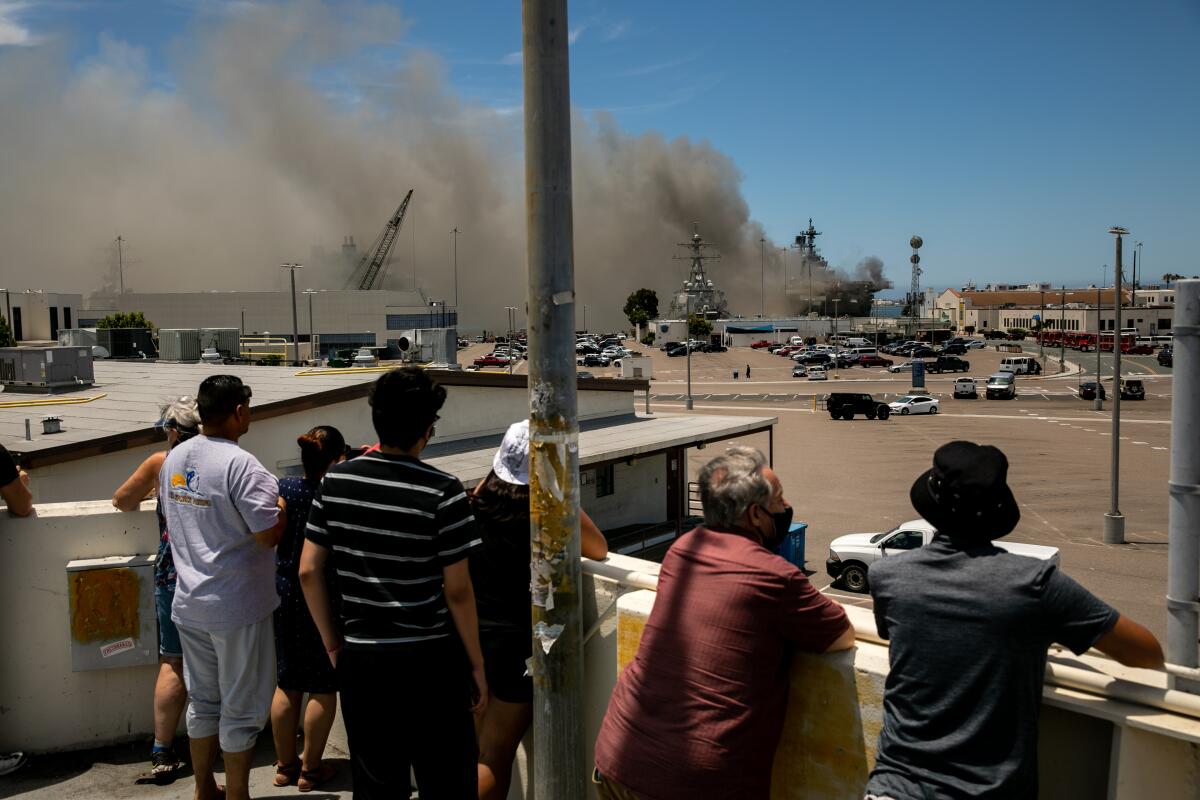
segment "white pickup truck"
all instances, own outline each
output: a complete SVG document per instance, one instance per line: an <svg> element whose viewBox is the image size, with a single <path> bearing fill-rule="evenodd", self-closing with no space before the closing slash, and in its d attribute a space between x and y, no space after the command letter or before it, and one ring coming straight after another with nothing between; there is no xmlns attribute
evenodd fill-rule
<svg viewBox="0 0 1200 800"><path fill-rule="evenodd" d="M931 542L936 532L933 526L923 519L915 519L900 525L890 531L878 533L852 533L836 538L831 544L826 565L828 574L836 580L840 578L844 587L853 592L868 592L868 573L870 566L881 559L924 546ZM1007 542L996 539L995 546L1017 555L1049 560L1057 566L1060 562L1060 553L1057 547Z"/></svg>

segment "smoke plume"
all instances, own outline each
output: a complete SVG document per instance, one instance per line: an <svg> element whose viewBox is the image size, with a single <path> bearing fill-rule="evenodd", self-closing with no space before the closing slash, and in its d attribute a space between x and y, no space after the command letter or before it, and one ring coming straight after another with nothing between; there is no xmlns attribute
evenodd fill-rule
<svg viewBox="0 0 1200 800"><path fill-rule="evenodd" d="M315 246L336 254L346 234L368 247L409 187L415 189L409 216L394 249L388 288L410 289L413 279L433 298L453 300L451 228L458 227L458 294L463 328L496 327L505 319L504 305L524 306L526 281L521 116L462 101L452 92L437 57L415 50L402 65L383 68L364 54L403 39L408 23L395 9L366 5L332 7L318 0L236 6L237 11L201 12L171 50L168 75L153 70L144 51L107 36L92 61L74 66L61 43L0 50L0 232L0 279L9 287L88 293L113 282L111 244L119 233L127 243L125 283L135 291L281 288L283 261L309 262L297 281L318 288L342 288L351 269L335 257L311 259ZM761 281L765 281L768 314L794 310L783 288L783 255L751 218L734 162L705 142L624 133L610 116L576 117L573 136L576 285L591 328L624 325L620 310L628 293L644 286L658 291L663 310L688 269L676 244L690 237L693 221L724 256L710 268L736 312L757 314ZM879 259L865 259L857 269L874 280L882 278Z"/></svg>
<svg viewBox="0 0 1200 800"><path fill-rule="evenodd" d="M884 262L876 256L869 256L859 261L855 268L853 280L870 282L878 289L892 288L892 282L883 275Z"/></svg>

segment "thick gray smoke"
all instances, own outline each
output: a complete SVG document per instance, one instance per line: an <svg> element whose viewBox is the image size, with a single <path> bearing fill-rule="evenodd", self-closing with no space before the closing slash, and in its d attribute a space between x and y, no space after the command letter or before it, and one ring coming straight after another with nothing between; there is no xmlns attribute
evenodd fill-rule
<svg viewBox="0 0 1200 800"><path fill-rule="evenodd" d="M364 50L403 39L407 23L394 9L364 5L332 8L313 0L201 15L173 48L169 79L151 71L143 51L107 37L93 61L70 68L66 49L55 45L0 50L0 279L7 286L88 293L111 281L111 242L120 233L129 244L126 286L143 291L274 288L282 286L281 261L309 261L315 245L335 253L347 233L366 248L409 188L416 189L409 216L394 250L388 288L411 289L414 264L419 285L436 298L453 299L450 228L458 226L459 299L465 328L501 325L506 305L525 305L525 248L521 116L462 102L451 92L437 58L419 52L397 68L365 67ZM576 284L591 327L623 325L620 310L628 293L645 286L659 291L662 309L687 272L687 262L672 260L694 221L725 257L712 268L735 310L755 315L759 304L761 227L751 220L735 164L708 144L650 134L630 136L604 115L574 122ZM781 252L766 241L767 313L792 310L783 286ZM332 258L311 262L299 282L321 288L341 288L350 271Z"/></svg>
<svg viewBox="0 0 1200 800"><path fill-rule="evenodd" d="M853 279L857 281L868 281L872 283L879 289L891 288L893 285L891 281L885 277L883 272L884 264L882 260L875 256L869 256L859 261L854 270Z"/></svg>

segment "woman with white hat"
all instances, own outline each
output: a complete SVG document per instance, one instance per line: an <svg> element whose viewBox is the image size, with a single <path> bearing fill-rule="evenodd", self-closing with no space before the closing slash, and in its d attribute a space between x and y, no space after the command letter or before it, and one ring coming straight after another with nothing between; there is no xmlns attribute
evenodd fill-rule
<svg viewBox="0 0 1200 800"><path fill-rule="evenodd" d="M504 799L508 794L516 749L531 723L532 681L526 666L532 655L530 577L529 424L527 419L510 426L493 460L493 469L472 493L472 505L484 545L471 552L469 566L477 603L481 643L490 695L489 704L476 724L479 749L479 772L478 795L481 800ZM608 553L607 540L586 513L579 508L582 556L602 560Z"/></svg>

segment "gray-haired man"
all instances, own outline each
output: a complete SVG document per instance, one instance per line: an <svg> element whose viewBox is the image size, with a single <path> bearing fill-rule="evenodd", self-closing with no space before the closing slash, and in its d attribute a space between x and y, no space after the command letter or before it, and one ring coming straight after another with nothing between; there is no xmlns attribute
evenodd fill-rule
<svg viewBox="0 0 1200 800"><path fill-rule="evenodd" d="M779 480L757 449L738 447L708 463L699 475L705 524L680 538L664 557L654 606L634 660L623 672L612 695L595 748L597 793L606 800L674 798L768 798L773 758L783 723L790 652L797 649L817 653L852 647L854 634L842 608L817 591L799 569L772 552L790 526L792 513Z"/></svg>

